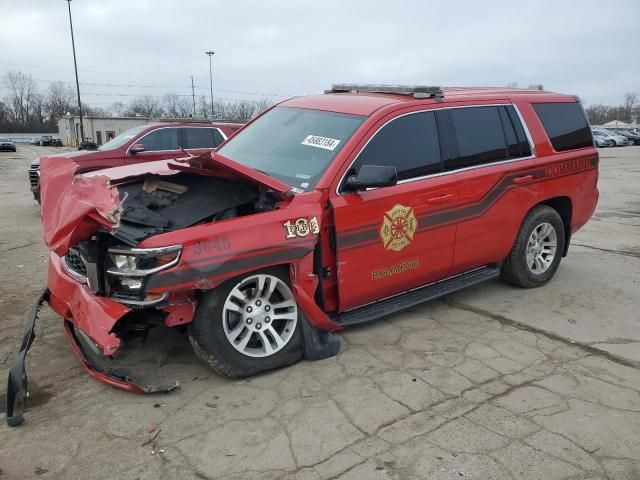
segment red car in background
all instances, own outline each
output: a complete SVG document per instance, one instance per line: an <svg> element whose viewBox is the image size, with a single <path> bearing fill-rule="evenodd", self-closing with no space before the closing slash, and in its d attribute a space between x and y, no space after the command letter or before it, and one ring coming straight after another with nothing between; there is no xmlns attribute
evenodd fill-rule
<svg viewBox="0 0 640 480"><path fill-rule="evenodd" d="M183 149L195 155L215 149L244 125L243 123L218 122L214 123L173 123L163 122L142 125L129 129L93 151L84 151L55 154L55 157L65 157L71 159L80 166L79 172L85 172L138 163L154 161L173 157ZM39 202L40 196L40 177L39 173L41 160L48 157L40 157L32 161L29 172L30 187L35 199Z"/></svg>

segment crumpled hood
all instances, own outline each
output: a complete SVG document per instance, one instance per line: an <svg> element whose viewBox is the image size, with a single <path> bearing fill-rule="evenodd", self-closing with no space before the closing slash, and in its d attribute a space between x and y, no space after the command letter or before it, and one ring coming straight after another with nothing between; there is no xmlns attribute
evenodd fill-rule
<svg viewBox="0 0 640 480"><path fill-rule="evenodd" d="M88 238L98 230L102 228L112 232L119 227L122 210L122 204L117 186L134 178L150 174L168 176L183 172L232 180L238 180L256 185L261 185L283 199L291 195L291 187L275 179L216 154L214 161L209 154L199 156L135 164L81 174L75 174L80 167L69 157L44 157L40 167L41 193L41 209L45 244L59 255L64 255L72 245Z"/></svg>
<svg viewBox="0 0 640 480"><path fill-rule="evenodd" d="M86 176L74 174L79 166L67 157L49 157L42 162L40 171L41 197L41 209L44 239L46 245L59 255L64 255L70 246L88 237L102 227L110 230L119 224L120 201L118 191L111 186L109 177L105 175Z"/></svg>

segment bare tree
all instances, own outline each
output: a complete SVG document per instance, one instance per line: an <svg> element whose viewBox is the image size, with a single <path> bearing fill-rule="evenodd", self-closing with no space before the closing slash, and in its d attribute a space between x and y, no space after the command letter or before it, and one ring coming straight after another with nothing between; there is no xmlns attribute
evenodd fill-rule
<svg viewBox="0 0 640 480"><path fill-rule="evenodd" d="M38 92L34 92L30 99L29 120L29 127L36 127L40 125L44 125L46 122L48 117L47 112L46 100L44 96Z"/></svg>
<svg viewBox="0 0 640 480"><path fill-rule="evenodd" d="M187 97L175 94L176 93L167 93L163 98L163 103L164 113L171 118L186 118L192 116L192 102L189 101Z"/></svg>
<svg viewBox="0 0 640 480"><path fill-rule="evenodd" d="M611 113L611 107L601 104L597 104L595 105L591 105L585 109L589 122L593 125L601 125L609 121Z"/></svg>
<svg viewBox="0 0 640 480"><path fill-rule="evenodd" d="M156 98L147 95L136 98L132 101L125 112L126 115L134 116L153 117L161 117L163 114L163 110L162 106Z"/></svg>
<svg viewBox="0 0 640 480"><path fill-rule="evenodd" d="M211 113L211 108L210 104L205 95L201 95L197 100L197 106L196 110L197 112L197 116L203 118L208 118Z"/></svg>
<svg viewBox="0 0 640 480"><path fill-rule="evenodd" d="M633 93L626 93L624 96L624 101L621 106L619 114L620 116L619 120L629 123L633 122L635 116L640 105L639 101L639 97L637 93L631 92Z"/></svg>
<svg viewBox="0 0 640 480"><path fill-rule="evenodd" d="M113 103L107 108L107 111L111 114L118 116L125 116L128 106L123 103L124 102L117 101Z"/></svg>
<svg viewBox="0 0 640 480"><path fill-rule="evenodd" d="M57 120L63 117L68 113L75 113L77 107L74 103L74 93L72 88L63 82L57 81L50 84L46 94L45 102L47 113L51 123L56 126Z"/></svg>
<svg viewBox="0 0 640 480"><path fill-rule="evenodd" d="M258 100L252 100L244 99L232 101L218 101L214 103L214 117L218 120L226 120L246 122L266 109L273 104L272 100L265 98Z"/></svg>
<svg viewBox="0 0 640 480"><path fill-rule="evenodd" d="M30 122L30 114L32 106L33 98L37 90L36 83L32 77L19 71L8 71L4 77L3 82L9 92L4 103L8 104L14 122L24 127L28 126Z"/></svg>

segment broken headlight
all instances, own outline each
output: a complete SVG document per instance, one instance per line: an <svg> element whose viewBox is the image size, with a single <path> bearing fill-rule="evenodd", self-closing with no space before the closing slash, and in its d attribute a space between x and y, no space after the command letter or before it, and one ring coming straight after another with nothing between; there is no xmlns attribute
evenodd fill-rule
<svg viewBox="0 0 640 480"><path fill-rule="evenodd" d="M182 249L180 245L158 248L109 248L108 273L114 275L126 277L143 277L151 274L171 267L178 263ZM136 285L131 279L131 286Z"/></svg>

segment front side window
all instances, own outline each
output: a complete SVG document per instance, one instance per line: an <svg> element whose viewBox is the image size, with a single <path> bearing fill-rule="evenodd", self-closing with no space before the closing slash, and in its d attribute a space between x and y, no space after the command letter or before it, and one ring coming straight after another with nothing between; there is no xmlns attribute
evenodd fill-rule
<svg viewBox="0 0 640 480"><path fill-rule="evenodd" d="M398 181L422 176L441 171L440 149L434 112L421 112L405 115L391 121L375 134L357 158L350 170L349 174L356 174L362 165L393 166L397 169Z"/></svg>
<svg viewBox="0 0 640 480"><path fill-rule="evenodd" d="M113 137L104 144L100 146L98 150L103 151L108 151L116 149L120 147L138 135L149 126L147 125L142 125L130 129L122 133L114 138ZM107 131L106 136L108 140L111 132Z"/></svg>
<svg viewBox="0 0 640 480"><path fill-rule="evenodd" d="M140 139L137 143L143 144L146 152L147 151L177 150L179 142L178 139L178 128L161 128L151 132Z"/></svg>
<svg viewBox="0 0 640 480"><path fill-rule="evenodd" d="M304 191L312 189L326 169L364 120L363 116L289 107L276 107L264 114L232 137L218 151L221 155L266 174Z"/></svg>
<svg viewBox="0 0 640 480"><path fill-rule="evenodd" d="M190 128L183 128L182 130L184 134L184 144L183 148L190 149L211 149L215 148L222 143L224 139L218 130L214 128L199 128L194 127Z"/></svg>
<svg viewBox="0 0 640 480"><path fill-rule="evenodd" d="M592 147L593 143L591 131L586 117L580 103L574 102L569 103L545 103L533 104L533 107L541 121L555 151L563 151L581 148Z"/></svg>

